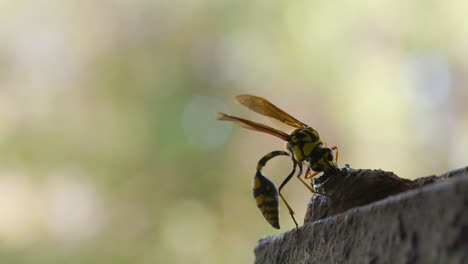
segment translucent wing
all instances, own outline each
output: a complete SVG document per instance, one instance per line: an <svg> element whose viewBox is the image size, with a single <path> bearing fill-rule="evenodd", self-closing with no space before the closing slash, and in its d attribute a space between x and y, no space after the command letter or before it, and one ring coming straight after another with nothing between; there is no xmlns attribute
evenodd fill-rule
<svg viewBox="0 0 468 264"><path fill-rule="evenodd" d="M217 113L217 119L220 120L228 121L232 121L236 123L242 127L256 131L264 132L277 137L284 140L284 141L288 141L289 139L289 135L281 131L262 124L251 121L244 119L220 113Z"/></svg>
<svg viewBox="0 0 468 264"><path fill-rule="evenodd" d="M251 110L255 112L278 120L290 126L300 128L304 128L308 127L308 126L277 107L267 100L263 98L251 95L240 95L235 98L239 103L245 106Z"/></svg>

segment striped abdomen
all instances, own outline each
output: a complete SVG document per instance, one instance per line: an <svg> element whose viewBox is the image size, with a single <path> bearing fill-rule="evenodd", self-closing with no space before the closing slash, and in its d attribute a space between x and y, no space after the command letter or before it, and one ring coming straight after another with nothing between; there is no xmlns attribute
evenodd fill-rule
<svg viewBox="0 0 468 264"><path fill-rule="evenodd" d="M279 223L279 208L278 191L274 183L269 179L262 174L261 170L271 158L282 155L290 156L288 152L282 151L274 151L269 153L260 159L258 163L257 170L254 178L253 187L253 194L256 201L257 205L265 219L275 228L278 229L280 228Z"/></svg>

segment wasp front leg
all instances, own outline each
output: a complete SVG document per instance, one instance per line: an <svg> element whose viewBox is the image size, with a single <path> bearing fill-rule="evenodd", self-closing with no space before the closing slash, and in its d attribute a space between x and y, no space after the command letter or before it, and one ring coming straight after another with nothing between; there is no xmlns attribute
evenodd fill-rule
<svg viewBox="0 0 468 264"><path fill-rule="evenodd" d="M339 153L337 146L333 146L335 147L330 148L335 151L335 163L339 162L338 161L338 157Z"/></svg>
<svg viewBox="0 0 468 264"><path fill-rule="evenodd" d="M335 162L336 164L338 160L338 156L339 152L337 146L334 146L331 148L334 152L335 150ZM325 141L323 141L325 147L328 147ZM307 172L306 174L306 180L307 178Z"/></svg>
<svg viewBox="0 0 468 264"><path fill-rule="evenodd" d="M321 193L316 191L300 177L302 173L302 165L300 165L300 171L297 176L298 179L308 188L311 193L323 195L329 197L328 195ZM308 173L310 173L310 168L308 167L306 171L305 179L308 179L307 176ZM312 175L311 179L312 178L319 173L317 172L313 174Z"/></svg>
<svg viewBox="0 0 468 264"><path fill-rule="evenodd" d="M311 174L311 172L310 174L311 170L309 166L306 171L306 173L304 177L306 179L312 179L317 175L321 172L315 172Z"/></svg>

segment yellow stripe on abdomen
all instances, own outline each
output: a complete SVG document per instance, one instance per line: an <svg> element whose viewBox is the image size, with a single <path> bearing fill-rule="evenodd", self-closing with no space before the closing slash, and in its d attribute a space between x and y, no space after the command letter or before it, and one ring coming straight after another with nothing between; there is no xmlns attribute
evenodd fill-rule
<svg viewBox="0 0 468 264"><path fill-rule="evenodd" d="M254 178L253 187L253 194L256 201L257 206L264 217L273 227L279 229L279 215L278 211L279 207L278 192L276 187L272 181L267 178L258 170Z"/></svg>

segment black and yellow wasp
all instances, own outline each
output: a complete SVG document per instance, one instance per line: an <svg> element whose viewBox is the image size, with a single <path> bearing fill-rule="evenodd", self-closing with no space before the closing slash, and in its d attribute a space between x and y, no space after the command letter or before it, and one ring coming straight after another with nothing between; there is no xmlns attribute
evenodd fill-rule
<svg viewBox="0 0 468 264"><path fill-rule="evenodd" d="M290 135L286 133L268 126L241 118L220 113L216 116L218 120L232 121L245 128L270 134L279 138L287 142L286 147L287 151L274 151L267 154L260 159L257 166L257 171L254 177L253 186L253 194L258 207L265 218L274 228L279 229L279 215L278 210L279 206L278 193L285 204L297 228L298 225L294 217L294 212L281 193L282 189L294 175L297 167L299 168L298 179L313 193L318 193L301 178L303 164L306 164L307 168L305 179L311 179L320 172L327 174L337 173L339 169L337 165L338 151L337 147L328 148L324 142L320 137L317 131L288 114L263 98L251 95L240 95L235 98L239 103L245 106L251 110L262 115L276 119L283 123L296 128ZM278 190L273 182L261 173L262 169L270 159L280 155L290 156L293 163L293 169L281 184ZM335 150L336 154L334 159L333 150ZM310 174L311 169L316 173Z"/></svg>

